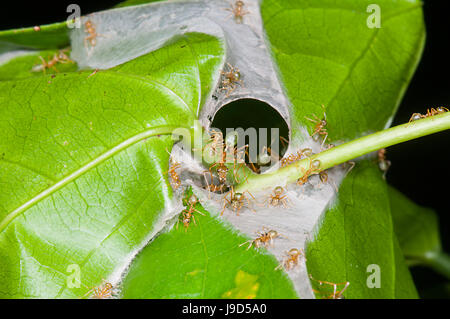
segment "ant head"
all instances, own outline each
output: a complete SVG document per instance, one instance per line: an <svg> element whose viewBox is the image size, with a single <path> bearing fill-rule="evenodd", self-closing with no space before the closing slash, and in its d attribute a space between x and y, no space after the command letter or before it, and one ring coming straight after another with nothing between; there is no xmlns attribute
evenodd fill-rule
<svg viewBox="0 0 450 319"><path fill-rule="evenodd" d="M311 156L312 154L312 149L310 148L306 148L302 150L302 154L307 157Z"/></svg>
<svg viewBox="0 0 450 319"><path fill-rule="evenodd" d="M422 118L422 115L418 113L414 113L411 119L413 121L414 121L418 120Z"/></svg>
<svg viewBox="0 0 450 319"><path fill-rule="evenodd" d="M235 193L233 199L239 201L242 199L243 195L242 193Z"/></svg>
<svg viewBox="0 0 450 319"><path fill-rule="evenodd" d="M318 169L319 168L321 163L320 162L319 160L315 160L311 163L311 167L314 169Z"/></svg>
<svg viewBox="0 0 450 319"><path fill-rule="evenodd" d="M188 200L188 202L190 205L194 205L198 202L198 198L194 195L191 195Z"/></svg>
<svg viewBox="0 0 450 319"><path fill-rule="evenodd" d="M268 232L268 236L271 238L274 238L278 236L278 235L277 231L273 230L271 230Z"/></svg>
<svg viewBox="0 0 450 319"><path fill-rule="evenodd" d="M284 191L284 190L281 186L277 186L274 190L275 195L281 195Z"/></svg>
<svg viewBox="0 0 450 319"><path fill-rule="evenodd" d="M326 183L328 179L328 174L324 171L323 171L319 173L319 176L322 183Z"/></svg>
<svg viewBox="0 0 450 319"><path fill-rule="evenodd" d="M220 166L217 168L217 172L220 176L221 175L227 174L228 170L229 169L225 166Z"/></svg>

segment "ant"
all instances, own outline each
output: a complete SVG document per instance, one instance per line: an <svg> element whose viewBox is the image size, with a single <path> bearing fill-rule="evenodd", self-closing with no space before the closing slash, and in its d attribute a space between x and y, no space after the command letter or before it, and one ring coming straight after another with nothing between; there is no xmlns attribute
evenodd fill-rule
<svg viewBox="0 0 450 319"><path fill-rule="evenodd" d="M99 69L97 68L87 77L89 78L93 76L99 72Z"/></svg>
<svg viewBox="0 0 450 319"><path fill-rule="evenodd" d="M308 148L304 148L306 149L302 149L293 154L290 154L286 157L281 160L281 167L283 167L293 163L303 158L304 157L310 157L313 153L312 154L312 149Z"/></svg>
<svg viewBox="0 0 450 319"><path fill-rule="evenodd" d="M93 23L89 20L87 21L86 21L84 25L85 27L85 32L89 34L84 39L84 44L87 49L87 43L89 42L92 47L96 45L96 38L97 36L96 29Z"/></svg>
<svg viewBox="0 0 450 319"><path fill-rule="evenodd" d="M329 180L329 177L327 172L326 171L322 171L318 173L320 181L322 184L326 184L328 182L332 184L336 192L338 192L337 186L336 185L333 181Z"/></svg>
<svg viewBox="0 0 450 319"><path fill-rule="evenodd" d="M169 155L170 157L170 168L167 172L170 176L172 180L171 185L172 183L172 186L175 190L179 188L181 185L181 180L176 170L177 169L181 167L181 164L175 161L168 151L167 151L167 148L166 151Z"/></svg>
<svg viewBox="0 0 450 319"><path fill-rule="evenodd" d="M308 181L309 176L313 175L314 174L318 174L318 172L317 172L320 166L320 161L318 160L311 161L310 159L310 165L309 169L305 171L303 168L301 168L304 174L304 175L297 180L297 184L300 186L304 184ZM326 179L328 179L328 175L326 175Z"/></svg>
<svg viewBox="0 0 450 319"><path fill-rule="evenodd" d="M273 153L271 147L264 146L261 152L258 156L257 159L257 163L259 167L269 165L272 161L273 160L277 161L280 158L275 154Z"/></svg>
<svg viewBox="0 0 450 319"><path fill-rule="evenodd" d="M275 238L282 237L277 231L273 230L269 230L266 228L264 226L261 232L257 232L257 236L254 240L249 240L239 245L239 247L240 247L245 244L249 243L247 250L248 250L253 246L256 248L263 246L267 248L269 244L270 245L273 246L273 241Z"/></svg>
<svg viewBox="0 0 450 319"><path fill-rule="evenodd" d="M328 176L327 172L323 171L322 170L319 174L320 181L323 183L326 183L328 180Z"/></svg>
<svg viewBox="0 0 450 319"><path fill-rule="evenodd" d="M343 163L343 168L344 168L348 165L349 167L346 172L345 175L348 175L352 169L356 166L356 162L350 161L346 161L348 162Z"/></svg>
<svg viewBox="0 0 450 319"><path fill-rule="evenodd" d="M185 209L181 212L177 226L178 229L178 223L182 222L184 226L186 231L190 224L192 219L193 220L195 225L196 223L193 213L196 212L204 216L206 216L204 214L195 208L195 205L200 202L199 201L197 197L193 194L192 194L187 198L183 198L183 203L185 206L189 206L190 207Z"/></svg>
<svg viewBox="0 0 450 319"><path fill-rule="evenodd" d="M239 161L241 168L244 164L241 158L242 154L246 152L239 149L245 148L244 149L248 147L248 145L244 145L243 147L239 148L233 147L229 148L228 145L225 150L226 151L222 151L222 159L217 162L213 164L209 167L209 171L212 177L212 168L216 167L216 169L218 176L220 184L226 184L227 180L227 175L229 170L225 163L229 157L228 155L231 155L233 159L233 169L234 177L237 183L240 183L237 176L237 170L238 168L236 164Z"/></svg>
<svg viewBox="0 0 450 319"><path fill-rule="evenodd" d="M278 186L273 190L273 194L270 194L268 199L264 203L268 201L268 204L274 207L278 206L281 204L286 208L288 208L288 202L290 201L287 195L284 195L285 191L284 187Z"/></svg>
<svg viewBox="0 0 450 319"><path fill-rule="evenodd" d="M383 179L385 179L386 174L388 170L391 165L391 162L388 160L386 160L386 149L384 148L379 150L378 150L377 154L378 158L378 165L380 169L383 173Z"/></svg>
<svg viewBox="0 0 450 319"><path fill-rule="evenodd" d="M427 109L427 113L424 115L423 115L420 113L413 113L409 121L410 122L418 120L422 118L430 117L435 115L444 113L449 111L446 107L441 107L443 106L435 108Z"/></svg>
<svg viewBox="0 0 450 319"><path fill-rule="evenodd" d="M219 130L210 130L208 132L210 136L206 146L203 149L208 146L210 147L210 156L214 156L219 152L217 151L223 152L224 146L224 141L222 132Z"/></svg>
<svg viewBox="0 0 450 319"><path fill-rule="evenodd" d="M226 147L226 151L227 155L231 154L233 161L233 172L234 178L237 183L240 183L238 176L238 172L239 168L241 168L245 167L245 161L243 157L246 153L248 156L248 145L243 146L239 148L232 146L229 152L229 146ZM248 175L247 174L246 180L248 179Z"/></svg>
<svg viewBox="0 0 450 319"><path fill-rule="evenodd" d="M192 213L196 212L204 216L205 216L203 213L196 209L194 207L196 203L194 204L189 204L191 205L188 209L184 209L180 215L179 220L180 221L182 222L185 228L185 232L189 226L192 219L194 222L194 224L196 224L195 217ZM178 225L177 223L177 227L178 229Z"/></svg>
<svg viewBox="0 0 450 319"><path fill-rule="evenodd" d="M252 194L250 192L246 191L242 193L236 193L234 192L234 188L232 185L231 190L231 192L230 192L223 198L224 202L223 208L220 215L223 215L224 212L227 207L234 211L239 215L239 211L244 207L244 200L248 201L247 202L247 207L250 208L251 204L245 193L247 193L255 200L256 200ZM228 196L230 196L230 200L227 199Z"/></svg>
<svg viewBox="0 0 450 319"><path fill-rule="evenodd" d="M216 167L216 171L219 179L219 182L222 184L226 184L227 180L228 168L225 164L225 160L226 154L225 152L222 152L222 159L217 162L213 164L209 167L209 171L211 176L214 174L212 174L212 170L215 166Z"/></svg>
<svg viewBox="0 0 450 319"><path fill-rule="evenodd" d="M223 192L223 188L226 186L223 184L219 185L211 184L209 186L209 183L207 187L206 185L206 189L210 192L214 193L219 192Z"/></svg>
<svg viewBox="0 0 450 319"><path fill-rule="evenodd" d="M85 27L85 32L89 34L84 38L84 45L87 50L88 48L88 42L90 45L92 49L96 44L97 42L96 38L100 36L100 37L103 35L97 34L95 26L93 22L89 20L87 20L84 25Z"/></svg>
<svg viewBox="0 0 450 319"><path fill-rule="evenodd" d="M316 124L314 128L314 132L312 133L311 137L314 137L316 135L320 135L325 136L322 142L322 146L323 146L328 136L328 133L326 127L327 123L326 118L325 108L323 104L322 107L324 111L324 117L321 121L314 113L313 115L315 119L311 119L307 117L304 117L308 120Z"/></svg>
<svg viewBox="0 0 450 319"><path fill-rule="evenodd" d="M96 299L105 299L110 298L112 297L113 289L113 285L110 283L107 282L105 283L91 289L82 297L86 297L87 295L91 295L91 298Z"/></svg>
<svg viewBox="0 0 450 319"><path fill-rule="evenodd" d="M264 146L264 147L260 154L257 155L257 160L254 164L248 152L246 152L246 155L249 160L249 164L248 162L249 167L254 173L259 174L261 173L261 167L266 166L270 164L272 160L272 158L276 158L274 154L272 154L272 151L270 147L268 147Z"/></svg>
<svg viewBox="0 0 450 319"><path fill-rule="evenodd" d="M64 53L68 51L68 49L65 49L63 50L58 51L60 52L54 54L53 58L48 60L48 62L43 58L40 55L39 58L41 60L42 64L33 67L32 71L35 72L43 71L44 74L46 74L46 69L48 69L52 68L54 71L59 72L55 66L58 62L63 64L68 63L75 63Z"/></svg>
<svg viewBox="0 0 450 319"><path fill-rule="evenodd" d="M183 198L183 205L185 206L189 206L191 207L196 205L199 201L197 197L193 194L187 198Z"/></svg>
<svg viewBox="0 0 450 319"><path fill-rule="evenodd" d="M222 80L220 87L220 90L225 91L227 92L225 97L227 97L236 89L236 85L238 84L242 86L241 74L238 68L234 68L231 64L227 63L229 70L228 72L221 71L221 73L224 77Z"/></svg>
<svg viewBox="0 0 450 319"><path fill-rule="evenodd" d="M347 289L351 282L335 283L324 281L317 280L313 278L310 273L310 278L315 281L319 283L320 286L325 285L323 284L328 285L333 287L333 293L329 295L325 295L323 299L344 299L343 292ZM324 295L324 293L314 289L312 290L316 293L321 293L319 294ZM343 285L345 286L340 290L337 290L337 287Z"/></svg>
<svg viewBox="0 0 450 319"><path fill-rule="evenodd" d="M254 172L258 174L262 173L261 172L261 167L263 167L270 166L272 163L280 161L283 162L283 159L280 159L280 150L278 149L278 145L275 147L279 150L275 150L272 148L273 142L272 140L271 145L271 146L264 145L260 152L258 154L256 163L252 163L251 157L248 153L248 151L246 154L249 159L250 169ZM281 141L285 140L287 140L282 137L280 137Z"/></svg>
<svg viewBox="0 0 450 319"><path fill-rule="evenodd" d="M304 253L302 249L293 248L286 252L286 257L282 264L281 264L277 267L274 269L280 269L284 266L285 269L288 270L298 265L299 259L301 256L305 257Z"/></svg>
<svg viewBox="0 0 450 319"><path fill-rule="evenodd" d="M244 21L243 20L244 15L248 14L251 12L245 10L244 8L245 4L243 1L239 0L237 1L236 1L234 5L232 4L231 3L231 8L227 8L224 10L230 11L234 17L235 21L240 24ZM227 20L229 18L228 16Z"/></svg>
<svg viewBox="0 0 450 319"><path fill-rule="evenodd" d="M205 171L203 174L204 179L206 184L206 186L202 187L207 190L208 190L208 197L210 200L210 193L216 193L218 192L223 193L224 188L227 185L223 184L218 185L214 184L213 176L210 171ZM211 184L209 183L205 173L210 173L210 178Z"/></svg>

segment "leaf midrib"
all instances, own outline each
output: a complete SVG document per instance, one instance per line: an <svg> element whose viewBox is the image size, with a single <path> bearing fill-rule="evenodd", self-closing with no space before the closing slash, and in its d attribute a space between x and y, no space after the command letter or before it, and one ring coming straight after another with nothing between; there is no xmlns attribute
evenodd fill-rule
<svg viewBox="0 0 450 319"><path fill-rule="evenodd" d="M155 135L166 134L170 134L174 130L181 127L169 126L166 125L152 128L136 135L128 139L112 148L81 167L74 172L65 177L60 181L43 191L10 213L6 215L4 219L0 222L0 233L18 216L25 211L45 198L62 188L82 175L91 169L97 166L121 151L144 139ZM146 83L150 83L157 86L179 100L188 113L195 114L189 106L179 95L170 88L162 83L152 78L118 71L111 69L105 72L105 74L110 75L121 76L135 79ZM197 59L196 60L198 77L200 81L199 67ZM30 79L27 78L23 79L9 80L16 82L22 80L26 81ZM201 101L199 99L196 114L199 110ZM190 45L192 55L196 57ZM189 129L189 127L185 127L184 128Z"/></svg>
<svg viewBox="0 0 450 319"><path fill-rule="evenodd" d="M58 182L40 193L10 213L6 215L4 219L0 222L0 233L18 216L42 200L46 198L86 173L118 153L143 140L152 136L171 134L176 129L180 127L178 126L163 125L165 126L157 126L135 135L112 148L94 159L81 167ZM190 128L186 127L184 128L188 129Z"/></svg>

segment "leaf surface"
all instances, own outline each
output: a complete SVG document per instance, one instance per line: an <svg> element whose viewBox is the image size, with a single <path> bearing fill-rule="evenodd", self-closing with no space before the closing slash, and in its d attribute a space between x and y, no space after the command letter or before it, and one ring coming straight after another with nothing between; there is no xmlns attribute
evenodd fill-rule
<svg viewBox="0 0 450 319"><path fill-rule="evenodd" d="M328 143L340 143L389 126L406 88L419 61L424 46L425 32L420 1L379 1L381 28L369 28L367 22L373 12L367 11L370 1L299 1L263 0L261 11L265 28L274 58L279 68L281 78L293 107L291 111L292 137L303 140L301 126L307 127L310 134L314 134L318 119L327 119ZM327 210L316 238L307 248L308 270L316 279L338 283L347 281L351 284L344 295L349 298L395 298L397 294L405 297L417 297L416 292L397 243L392 224L388 195L377 168L358 160L356 167L340 186L336 204ZM368 275L365 270L372 263L381 267L383 281L381 288L368 289L366 282Z"/></svg>
<svg viewBox="0 0 450 319"><path fill-rule="evenodd" d="M70 42L69 37L69 29L66 22L56 23L47 25L39 26L39 28L33 27L2 31L0 31L0 54L11 47L39 49L51 49L62 48L68 46Z"/></svg>
<svg viewBox="0 0 450 319"><path fill-rule="evenodd" d="M281 78L293 105L291 122L294 136L299 134L294 128L299 125L307 126L313 132L314 123L304 117L314 119L314 115L321 119L324 112L321 105L325 106L328 132L330 140L349 140L368 132L383 129L393 116L416 67L424 45L425 32L420 1L403 0L399 1L384 0L377 2L381 10L381 28L368 28L367 23L370 14L365 11L372 2L364 0L348 1L337 1L321 0L312 2L307 1L263 0L261 11L265 27L274 57L280 70Z"/></svg>
<svg viewBox="0 0 450 319"><path fill-rule="evenodd" d="M216 73L222 59L222 46L216 39L202 34L190 34L161 49L115 68L92 75L92 71L33 77L0 83L0 133L0 163L2 174L0 178L0 261L0 296L10 298L33 297L78 297L122 267L126 267L132 254L165 225L165 210L171 207L172 191L167 178L168 156L166 149L171 149L172 139L159 134L169 134L174 128L192 125L200 106L201 98L210 85L208 75ZM74 264L80 267L82 286L78 289L67 287L68 266Z"/></svg>
<svg viewBox="0 0 450 319"><path fill-rule="evenodd" d="M341 185L336 205L328 209L316 239L307 246L307 264L308 270L314 279L336 283L351 282L344 294L346 298L397 298L397 289L403 297L416 297L415 288L396 239L391 218L389 198L385 182L381 178L378 168L372 163L367 161L358 163ZM370 288L367 284L368 277L372 274L368 270L370 265L375 265L379 268L380 280L380 288ZM313 280L313 284L319 292L324 289Z"/></svg>
<svg viewBox="0 0 450 319"><path fill-rule="evenodd" d="M250 239L237 234L230 225L225 224L216 217L212 217L199 205L195 205L197 209L206 216L194 212L195 221L186 230L181 223L168 232L161 235L143 250L134 262L123 283L122 293L124 298L241 298L245 299L264 298L297 298L291 282L283 272L274 270L278 264L277 260L263 250L247 249L248 244L240 245Z"/></svg>

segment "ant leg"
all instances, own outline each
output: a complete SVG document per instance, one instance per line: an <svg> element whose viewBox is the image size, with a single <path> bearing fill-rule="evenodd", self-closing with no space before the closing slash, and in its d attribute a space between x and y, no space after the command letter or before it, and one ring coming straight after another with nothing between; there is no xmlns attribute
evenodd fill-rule
<svg viewBox="0 0 450 319"><path fill-rule="evenodd" d="M207 216L205 214L200 211L196 209L193 210L203 216Z"/></svg>
<svg viewBox="0 0 450 319"><path fill-rule="evenodd" d="M282 136L280 136L280 140L285 148L286 145L289 145L289 141L285 138Z"/></svg>
<svg viewBox="0 0 450 319"><path fill-rule="evenodd" d="M89 78L96 74L99 70L98 68L94 70L88 77Z"/></svg>
<svg viewBox="0 0 450 319"><path fill-rule="evenodd" d="M287 201L288 200L290 199L286 197L288 196L285 196L280 199L280 200L286 210L288 208Z"/></svg>
<svg viewBox="0 0 450 319"><path fill-rule="evenodd" d="M327 134L326 132L325 137L322 142L321 146L323 149L323 147L328 136L328 132Z"/></svg>
<svg viewBox="0 0 450 319"><path fill-rule="evenodd" d="M255 200L257 206L260 207L268 206L270 205L270 201L272 197L273 196L269 194L266 198L266 199L261 202L257 202L259 201Z"/></svg>
<svg viewBox="0 0 450 319"><path fill-rule="evenodd" d="M249 250L253 244L253 240L249 240L239 245L239 247L243 246L245 244L249 243L249 244L246 250Z"/></svg>
<svg viewBox="0 0 450 319"><path fill-rule="evenodd" d="M325 121L326 119L326 112L324 104L321 105L321 106L324 112L323 111L324 119Z"/></svg>
<svg viewBox="0 0 450 319"><path fill-rule="evenodd" d="M39 56L39 58L41 61L43 65L43 66L47 66L47 62L45 60L42 56Z"/></svg>
<svg viewBox="0 0 450 319"><path fill-rule="evenodd" d="M228 205L232 203L226 199L226 196L224 199L224 203L223 208L220 214L222 216L226 208L227 203Z"/></svg>
<svg viewBox="0 0 450 319"><path fill-rule="evenodd" d="M251 205L251 203L249 199L245 196L244 196L247 202L248 206L249 209L251 210L255 213L257 212L253 209L253 205ZM246 192L252 196L252 197L256 202L256 200L250 192L246 191L242 194L244 195Z"/></svg>
<svg viewBox="0 0 450 319"><path fill-rule="evenodd" d="M226 97L228 98L232 92L236 89L236 85L234 84L230 84L230 86L228 90L227 91Z"/></svg>
<svg viewBox="0 0 450 319"><path fill-rule="evenodd" d="M350 166L351 167L347 170L346 175L355 167L356 163L352 161L350 161L345 163L348 163Z"/></svg>
<svg viewBox="0 0 450 319"><path fill-rule="evenodd" d="M320 120L320 118L319 120L315 114L312 115L316 118L315 120L307 117L305 115L305 119L306 119L314 123L318 123Z"/></svg>
<svg viewBox="0 0 450 319"><path fill-rule="evenodd" d="M206 183L208 191L208 199L211 199L211 187L206 177L206 172L209 172L211 177L211 182L213 182L213 178L211 174L212 173L208 171L204 171L203 174L204 179Z"/></svg>
<svg viewBox="0 0 450 319"><path fill-rule="evenodd" d="M229 20L233 15L233 12L233 11L229 8L223 8L223 10L230 11L232 12L232 13L229 14L224 21L224 22Z"/></svg>

